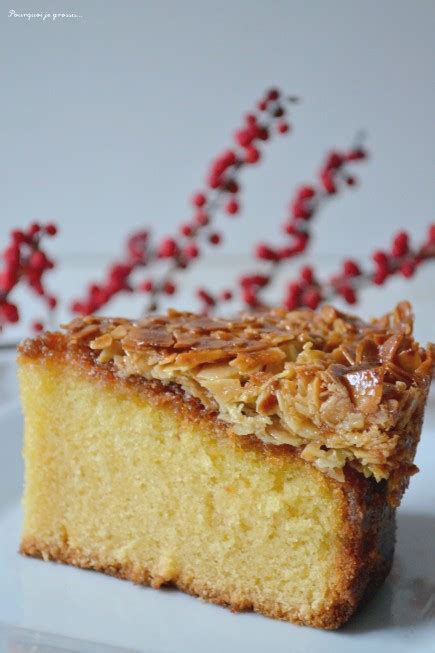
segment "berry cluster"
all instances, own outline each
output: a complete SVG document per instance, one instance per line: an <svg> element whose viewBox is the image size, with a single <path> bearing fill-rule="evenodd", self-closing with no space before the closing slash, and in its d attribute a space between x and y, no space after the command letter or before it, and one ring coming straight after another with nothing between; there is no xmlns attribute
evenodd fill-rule
<svg viewBox="0 0 435 653"><path fill-rule="evenodd" d="M85 315L95 313L105 305L116 295L121 292L133 292L134 288L131 282L131 277L134 271L147 265L149 257L149 235L147 231L141 230L130 235L126 244L126 250L124 256L121 261L116 261L108 267L104 280L100 283L90 283L83 299L79 300L74 300L71 305L71 309L73 313Z"/></svg>
<svg viewBox="0 0 435 653"><path fill-rule="evenodd" d="M43 298L49 311L54 310L57 304L57 298L47 292L44 283L45 274L55 266L54 261L42 250L42 242L45 236L52 237L57 234L57 226L51 223L43 225L38 223L32 223L26 230L13 230L10 235L10 241L1 256L3 263L0 273L0 332L6 325L17 323L20 317L19 306L10 296L20 282L25 282L34 294ZM41 321L35 321L32 326L34 331L40 331L45 327Z"/></svg>
<svg viewBox="0 0 435 653"><path fill-rule="evenodd" d="M220 211L230 217L234 217L241 213L241 188L240 173L245 168L259 162L262 156L261 145L275 134L286 134L289 130L288 113L289 105L297 101L295 97L286 97L277 89L271 89L258 102L255 109L244 117L242 125L234 133L232 146L215 157L209 167L204 188L194 193L191 199L192 214L190 219L179 225L176 235L165 237L152 246L147 235L143 245L142 257L131 259L127 245L127 256L123 261L111 266L104 284L91 284L88 288L85 298L73 302L72 309L74 313L87 314L102 308L117 292L137 290L146 293L148 297L146 312L156 311L159 307L159 298L175 294L177 290L177 273L188 268L211 246L218 246L223 240L222 233L213 226L213 220ZM151 266L160 261L166 263L163 274L159 277L149 275L136 285L132 280L132 273L139 267ZM213 306L215 301L208 292L200 288L196 294L205 306ZM227 302L233 295L225 290L218 298ZM142 232L131 237L140 239Z"/></svg>
<svg viewBox="0 0 435 653"><path fill-rule="evenodd" d="M358 293L361 288L368 285L383 285L388 278L395 275L402 275L405 279L413 276L417 268L424 262L435 257L435 224L431 224L424 241L418 248L413 248L410 243L409 234L404 231L398 232L394 237L389 251L377 250L372 253L372 268L364 270L361 265L351 259L344 260L338 273L333 275L327 282L322 283L317 277L313 268L306 266L301 269L298 278L287 285L283 301L283 305L290 310L304 306L315 309L321 302L330 301L337 297L341 298L349 304L355 304L358 300Z"/></svg>
<svg viewBox="0 0 435 653"><path fill-rule="evenodd" d="M425 240L419 247L413 248L410 243L410 238L408 232L400 231L394 237L389 251L375 250L372 255L372 266L366 270L354 259L344 259L338 272L324 282L320 280L313 267L306 265L301 268L297 278L287 283L281 305L289 310L305 307L316 309L321 303L339 298L350 304L357 304L359 291L368 285L383 285L389 277L400 275L407 279L412 277L420 265L435 257L435 223L429 226ZM266 307L267 303L258 301L258 292L269 284L269 276L257 273L240 277L239 284L242 290L241 296L245 304L252 307ZM204 311L208 312L217 305L219 298L208 293L201 297ZM232 293L228 290L223 292Z"/></svg>
<svg viewBox="0 0 435 653"><path fill-rule="evenodd" d="M177 291L177 275L198 260L210 246L218 246L223 240L222 234L212 222L221 211L231 218L241 214L241 172L248 166L257 164L262 159L262 145L275 134L285 134L291 129L288 120L289 106L298 99L284 96L278 89L270 89L244 118L242 124L234 134L232 146L215 157L208 170L204 187L191 197L191 217L179 226L175 235L166 237L156 243L152 242L148 231L140 230L129 236L123 257L109 266L102 282L89 284L83 298L73 301L71 312L84 315L97 312L119 293L137 291L148 295L147 312L159 310L161 297L174 295ZM259 270L243 274L232 289L224 289L216 294L202 287L195 291L204 313L209 313L231 299L239 299L248 309L267 307L263 294L274 282L283 264L306 252L311 240L311 224L324 204L346 187L354 187L358 181L348 168L367 158L367 151L359 143L346 150L329 152L322 164L316 181L297 188L290 203L287 216L282 227L284 242L275 245L260 241L255 247L255 259L262 265ZM404 231L397 233L388 251L378 250L373 253L371 266L366 269L352 259L344 260L338 272L326 281L321 281L313 268L306 265L300 270L297 278L286 284L281 304L289 310L305 306L314 309L322 302L340 298L350 304L354 304L362 287L372 284L381 285L394 274L410 278L422 263L435 257L435 225L430 225L424 244L416 248L411 246L409 235ZM33 223L28 229L12 231L10 243L2 254L3 265L0 269L0 332L6 325L19 321L19 308L11 298L12 291L22 281L44 299L49 310L56 308L57 298L45 291L44 276L55 264L41 248L43 238L57 234L56 225ZM43 330L43 323L39 321L33 323L34 331ZM147 277L143 277L144 268L151 270Z"/></svg>
<svg viewBox="0 0 435 653"><path fill-rule="evenodd" d="M356 292L353 281L356 278L361 279L362 275L359 265L351 259L348 259L343 262L340 272L332 277L329 283L322 285L311 266L305 266L300 269L298 278L288 283L286 287L283 302L284 307L290 310L302 307L306 307L316 309L321 302L334 296L341 296L347 303L352 304L356 303Z"/></svg>
<svg viewBox="0 0 435 653"><path fill-rule="evenodd" d="M261 144L270 139L273 133L284 134L291 128L287 120L289 104L298 101L293 97L286 97L277 89L270 89L258 103L255 110L245 115L242 126L234 133L232 147L217 155L210 164L206 179L206 187L194 193L191 200L193 212L190 220L180 225L178 237L164 239L157 249L157 256L171 259L171 264L161 280L153 283L148 280L146 288L150 288L150 299L147 309L152 312L158 308L157 298L162 292L168 294L168 289L175 293L176 287L174 278L177 270L187 268L202 252L204 245L218 246L223 240L222 233L212 227L212 222L218 212L222 211L229 217L236 217L241 212L241 189L240 172L246 167L258 163L262 158ZM197 296L205 307L212 308L217 301L204 288L198 288ZM228 301L233 295L228 291L223 291L218 298L222 301Z"/></svg>
<svg viewBox="0 0 435 653"><path fill-rule="evenodd" d="M356 178L349 173L348 166L354 162L363 160L367 158L367 151L360 145L356 145L343 152L335 151L329 152L320 168L317 182L313 184L304 184L297 188L289 205L288 216L282 226L282 230L286 238L286 242L277 246L273 246L264 242L258 243L255 247L255 255L256 259L263 262L263 270L261 274L255 273L242 275L238 283L237 294L245 306L252 308L257 308L265 304L260 294L275 280L279 267L285 262L307 251L311 239L310 227L313 219L318 213L329 198L336 195L342 187L356 185ZM201 289L201 295L197 295L202 303L202 311L210 312L210 307L215 307L225 292L226 296L229 291L224 291L215 297L211 292ZM309 305L315 304L316 291L309 289L308 294ZM293 298L295 291L290 291L289 297ZM289 305L294 300L289 300Z"/></svg>

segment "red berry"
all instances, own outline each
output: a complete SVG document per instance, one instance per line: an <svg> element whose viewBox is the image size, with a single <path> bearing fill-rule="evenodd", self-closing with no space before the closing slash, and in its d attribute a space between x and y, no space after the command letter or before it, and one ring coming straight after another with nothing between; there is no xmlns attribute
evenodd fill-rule
<svg viewBox="0 0 435 653"><path fill-rule="evenodd" d="M213 306L215 305L215 301L211 294L206 291L206 290L202 288L198 288L196 292L198 298L202 301L208 306Z"/></svg>
<svg viewBox="0 0 435 653"><path fill-rule="evenodd" d="M41 322L37 321L34 321L32 324L32 330L35 332L39 332L43 331L44 327L44 326Z"/></svg>
<svg viewBox="0 0 435 653"><path fill-rule="evenodd" d="M51 223L50 223L45 226L45 231L48 235L53 236L54 236L57 234L58 230L57 226L55 224Z"/></svg>
<svg viewBox="0 0 435 653"><path fill-rule="evenodd" d="M30 225L27 231L28 236L32 237L39 233L41 229L41 228L40 224L35 222Z"/></svg>
<svg viewBox="0 0 435 653"><path fill-rule="evenodd" d="M317 308L321 300L321 296L318 290L313 288L309 288L303 292L302 299L302 303L309 308L313 309L313 310Z"/></svg>
<svg viewBox="0 0 435 653"><path fill-rule="evenodd" d="M228 149L223 153L222 157L228 166L234 165L237 161L236 153L232 149Z"/></svg>
<svg viewBox="0 0 435 653"><path fill-rule="evenodd" d="M289 247L280 248L277 252L277 257L281 260L285 260L285 259L293 257L294 255L298 253L298 248L294 246L287 246Z"/></svg>
<svg viewBox="0 0 435 653"><path fill-rule="evenodd" d="M325 170L321 173L320 177L324 190L329 194L335 194L337 189L332 176L329 170Z"/></svg>
<svg viewBox="0 0 435 653"><path fill-rule="evenodd" d="M304 266L300 271L300 276L303 281L308 284L312 284L314 280L314 275L313 268L309 266Z"/></svg>
<svg viewBox="0 0 435 653"><path fill-rule="evenodd" d="M357 263L350 259L348 259L343 262L343 273L345 277L352 277L359 276L361 273L360 269Z"/></svg>
<svg viewBox="0 0 435 653"><path fill-rule="evenodd" d="M32 254L30 261L30 266L31 264L32 268L39 269L43 269L46 267L47 259L45 255L42 251L38 250Z"/></svg>
<svg viewBox="0 0 435 653"><path fill-rule="evenodd" d="M255 284L256 285L260 287L266 287L270 280L270 277L266 275L262 275L256 274L258 275L254 275L253 280Z"/></svg>
<svg viewBox="0 0 435 653"><path fill-rule="evenodd" d="M253 164L259 161L260 157L260 153L258 149L252 146L248 146L250 147L246 148L245 155L244 159L246 163L251 164Z"/></svg>
<svg viewBox="0 0 435 653"><path fill-rule="evenodd" d="M168 281L164 283L163 287L163 291L168 295L172 295L175 293L176 289L176 287L174 283L170 281Z"/></svg>
<svg viewBox="0 0 435 653"><path fill-rule="evenodd" d="M12 230L11 233L11 238L15 246L18 246L23 243L27 240L25 235L23 231L19 230Z"/></svg>
<svg viewBox="0 0 435 653"><path fill-rule="evenodd" d="M229 290L223 290L220 296L223 302L224 301L229 301L232 299L233 295L231 291Z"/></svg>
<svg viewBox="0 0 435 653"><path fill-rule="evenodd" d="M3 258L6 263L10 266L15 267L19 267L20 257L20 251L19 246L15 245L11 245L7 247L3 253Z"/></svg>
<svg viewBox="0 0 435 653"><path fill-rule="evenodd" d="M201 207L205 205L206 201L206 199L205 195L201 192L198 192L193 195L192 200L192 204L197 207Z"/></svg>
<svg viewBox="0 0 435 653"><path fill-rule="evenodd" d="M361 148L356 148L356 149L349 151L347 155L346 156L346 160L351 161L359 160L363 159L367 157L367 152Z"/></svg>
<svg viewBox="0 0 435 653"><path fill-rule="evenodd" d="M184 248L183 252L186 257L190 259L198 258L199 254L199 250L198 246L194 243L191 243Z"/></svg>
<svg viewBox="0 0 435 653"><path fill-rule="evenodd" d="M47 298L47 302L50 309L52 309L56 308L57 304L57 300L54 296L50 296Z"/></svg>
<svg viewBox="0 0 435 653"><path fill-rule="evenodd" d="M247 288L244 288L242 294L242 299L245 304L251 307L253 307L257 305L257 299L256 295L254 291L251 287Z"/></svg>
<svg viewBox="0 0 435 653"><path fill-rule="evenodd" d="M1 291L7 293L11 291L17 283L18 279L18 275L17 270L12 267L6 267L0 275L0 287Z"/></svg>
<svg viewBox="0 0 435 653"><path fill-rule="evenodd" d="M108 297L107 290L97 285L94 285L89 288L89 292L88 299L89 297L89 302L92 306L92 311L96 310L102 306L106 302Z"/></svg>
<svg viewBox="0 0 435 653"><path fill-rule="evenodd" d="M357 300L355 290L350 286L344 285L339 290L339 292L348 304L355 304Z"/></svg>
<svg viewBox="0 0 435 653"><path fill-rule="evenodd" d="M239 184L233 179L228 179L225 185L225 190L228 192L233 193L237 193L239 190Z"/></svg>
<svg viewBox="0 0 435 653"><path fill-rule="evenodd" d="M44 289L42 284L40 280L38 279L31 279L29 282L33 290L37 295L42 296L44 295Z"/></svg>
<svg viewBox="0 0 435 653"><path fill-rule="evenodd" d="M292 311L298 308L299 304L298 299L296 296L290 295L285 299L284 304L285 308L289 311Z"/></svg>
<svg viewBox="0 0 435 653"><path fill-rule="evenodd" d="M211 167L211 174L218 178L224 173L229 166L228 162L222 157L218 157L213 163Z"/></svg>
<svg viewBox="0 0 435 653"><path fill-rule="evenodd" d="M293 281L288 284L287 289L289 295L293 295L298 296L300 293L302 289L301 283L297 281Z"/></svg>
<svg viewBox="0 0 435 653"><path fill-rule="evenodd" d="M308 237L304 234L297 234L293 245L279 249L277 255L278 259L285 259L290 258L304 251L307 245L308 241Z"/></svg>
<svg viewBox="0 0 435 653"><path fill-rule="evenodd" d="M263 126L258 126L256 130L256 137L260 140L264 141L268 140L269 136L269 132L267 128Z"/></svg>
<svg viewBox="0 0 435 653"><path fill-rule="evenodd" d="M409 238L407 232L400 232L393 238L392 255L395 257L401 257L408 253L409 247Z"/></svg>
<svg viewBox="0 0 435 653"><path fill-rule="evenodd" d="M9 263L14 264L18 263L20 258L20 249L19 245L11 244L4 251L2 257L5 261Z"/></svg>
<svg viewBox="0 0 435 653"><path fill-rule="evenodd" d="M304 233L298 233L295 239L294 247L296 252L299 253L303 252L306 249L309 239L308 235Z"/></svg>
<svg viewBox="0 0 435 653"><path fill-rule="evenodd" d="M242 147L246 147L251 144L253 136L253 135L250 129L242 129L238 131L237 131L235 135L235 139L238 144Z"/></svg>
<svg viewBox="0 0 435 653"><path fill-rule="evenodd" d="M142 282L141 282L138 287L143 292L144 292L148 293L153 291L154 287L154 285L152 281L150 280L146 280Z"/></svg>
<svg viewBox="0 0 435 653"><path fill-rule="evenodd" d="M297 229L293 222L291 221L286 221L282 226L282 228L283 232L289 235L294 235L297 233Z"/></svg>
<svg viewBox="0 0 435 653"><path fill-rule="evenodd" d="M384 252L380 250L376 250L372 255L372 258L375 263L381 267L386 268L388 268L388 264L389 262L388 257L385 252Z"/></svg>
<svg viewBox="0 0 435 653"><path fill-rule="evenodd" d="M239 282L242 287L250 287L254 286L259 287L263 287L267 285L270 279L270 277L266 275L256 274L251 275L245 275L240 278Z"/></svg>
<svg viewBox="0 0 435 653"><path fill-rule="evenodd" d="M245 121L249 126L256 125L257 121L255 114L249 113L245 115Z"/></svg>
<svg viewBox="0 0 435 653"><path fill-rule="evenodd" d="M230 215L234 215L238 213L239 211L239 205L237 201L235 200L231 200L226 204L225 209L226 213Z"/></svg>
<svg viewBox="0 0 435 653"><path fill-rule="evenodd" d="M101 305L103 305L108 302L115 293L116 289L113 293L110 285L111 284L102 287L100 293L100 299Z"/></svg>
<svg viewBox="0 0 435 653"><path fill-rule="evenodd" d="M146 264L145 248L148 238L148 233L145 231L140 231L130 235L128 239L127 244L128 253L131 258L133 263L140 263L144 265Z"/></svg>
<svg viewBox="0 0 435 653"><path fill-rule="evenodd" d="M348 176L347 176L345 181L348 186L352 186L356 185L357 181L355 177L350 175Z"/></svg>
<svg viewBox="0 0 435 653"><path fill-rule="evenodd" d="M410 278L414 275L415 269L415 265L414 261L407 261L400 266L400 271L404 278Z"/></svg>
<svg viewBox="0 0 435 653"><path fill-rule="evenodd" d="M285 111L283 107L279 106L275 108L273 112L273 116L276 118L278 118L282 117L285 113Z"/></svg>
<svg viewBox="0 0 435 653"><path fill-rule="evenodd" d="M344 160L342 155L337 152L333 151L328 154L328 155L326 159L325 168L326 170L336 169L342 165Z"/></svg>
<svg viewBox="0 0 435 653"><path fill-rule="evenodd" d="M245 287L252 285L252 276L250 275L242 275L244 276L240 277L239 282L240 286Z"/></svg>
<svg viewBox="0 0 435 653"><path fill-rule="evenodd" d="M111 283L116 283L120 284L119 287L122 287L130 273L131 273L134 266L125 264L114 264L109 270L109 275Z"/></svg>
<svg viewBox="0 0 435 653"><path fill-rule="evenodd" d="M198 211L194 218L196 223L201 226L207 226L209 223L209 216L203 211Z"/></svg>
<svg viewBox="0 0 435 653"><path fill-rule="evenodd" d="M256 257L263 260L276 261L278 257L276 251L264 243L261 243L257 245L255 252Z"/></svg>
<svg viewBox="0 0 435 653"><path fill-rule="evenodd" d="M274 88L271 88L267 94L268 100L272 101L276 101L279 98L280 94L279 90Z"/></svg>
<svg viewBox="0 0 435 653"><path fill-rule="evenodd" d="M290 127L288 123L284 121L280 121L277 125L277 129L278 133L283 134L287 133L289 131Z"/></svg>
<svg viewBox="0 0 435 653"><path fill-rule="evenodd" d="M83 314L85 312L84 310L84 306L81 302L77 301L76 301L72 303L70 308L73 313Z"/></svg>
<svg viewBox="0 0 435 653"><path fill-rule="evenodd" d="M101 290L101 287L97 284L90 284L88 289L89 293L90 296L94 299L98 296Z"/></svg>
<svg viewBox="0 0 435 653"><path fill-rule="evenodd" d="M188 237L192 236L194 231L194 229L191 225L186 223L186 224L181 225L180 229L180 233L185 236Z"/></svg>
<svg viewBox="0 0 435 653"><path fill-rule="evenodd" d="M174 239L170 238L165 238L160 244L158 251L158 256L162 258L169 258L173 257L177 254L178 250L177 244Z"/></svg>
<svg viewBox="0 0 435 653"><path fill-rule="evenodd" d="M6 322L13 323L18 322L19 318L19 314L18 309L16 305L8 302L4 301L0 303L0 313L3 318Z"/></svg>
<svg viewBox="0 0 435 653"><path fill-rule="evenodd" d="M217 245L220 244L222 239L220 234L216 232L215 232L211 234L210 234L208 240L209 238L209 242L213 245Z"/></svg>
<svg viewBox="0 0 435 653"><path fill-rule="evenodd" d="M215 175L213 174L211 174L208 179L208 184L211 189L218 189L221 183L221 179Z"/></svg>
<svg viewBox="0 0 435 653"><path fill-rule="evenodd" d="M312 215L312 209L308 207L305 200L302 200L297 197L295 201L293 201L290 207L292 217L302 219L309 219Z"/></svg>
<svg viewBox="0 0 435 653"><path fill-rule="evenodd" d="M310 199L314 197L316 193L315 194L315 190L312 186L306 185L305 186L301 186L297 191L297 195L299 199Z"/></svg>
<svg viewBox="0 0 435 653"><path fill-rule="evenodd" d="M257 107L259 111L264 111L267 109L268 103L266 100L262 100L257 103Z"/></svg>

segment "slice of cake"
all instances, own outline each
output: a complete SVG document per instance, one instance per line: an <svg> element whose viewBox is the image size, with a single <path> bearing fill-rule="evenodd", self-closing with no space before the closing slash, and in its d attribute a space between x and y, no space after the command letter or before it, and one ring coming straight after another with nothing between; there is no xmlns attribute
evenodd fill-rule
<svg viewBox="0 0 435 653"><path fill-rule="evenodd" d="M21 388L25 419L25 495L21 553L90 568L156 587L170 582L185 591L236 610L251 609L272 617L329 629L339 627L386 577L391 567L395 535L395 510L415 468L413 462L432 370L432 357L413 340L411 307L403 302L390 314L369 324L327 306L316 312L275 310L228 320L172 311L137 321L89 317L74 320L61 333L46 333L19 346Z"/></svg>

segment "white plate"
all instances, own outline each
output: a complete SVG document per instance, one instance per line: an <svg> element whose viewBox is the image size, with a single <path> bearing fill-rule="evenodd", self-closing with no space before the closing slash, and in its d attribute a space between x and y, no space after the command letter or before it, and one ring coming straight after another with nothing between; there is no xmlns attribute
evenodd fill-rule
<svg viewBox="0 0 435 653"><path fill-rule="evenodd" d="M22 557L17 552L20 528L20 498L22 480L21 449L21 420L18 405L5 407L0 414L0 652L93 652L135 650L159 653L232 652L316 652L354 653L372 651L392 651L435 652L435 401L431 399L417 461L423 470L412 481L398 515L398 541L392 574L373 601L339 632L324 632L276 621L250 613L234 614L223 608L207 604L174 590L154 590L93 572Z"/></svg>

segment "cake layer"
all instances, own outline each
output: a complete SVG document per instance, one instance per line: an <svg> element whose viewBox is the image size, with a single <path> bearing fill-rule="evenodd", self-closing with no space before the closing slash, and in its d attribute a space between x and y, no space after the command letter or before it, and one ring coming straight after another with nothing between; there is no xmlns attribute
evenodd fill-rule
<svg viewBox="0 0 435 653"><path fill-rule="evenodd" d="M94 356L95 366L111 366L118 376L130 376L176 384L188 394L198 398L204 406L214 411L241 437L253 435L263 442L292 445L300 450L301 456L335 479L343 480L345 466L350 465L365 475L388 480L388 501L397 506L411 474L416 471L413 461L420 432L421 417L431 377L432 351L421 348L412 336L413 317L410 305L403 301L394 311L379 319L368 323L326 305L316 312L307 309L289 312L279 309L229 319L213 318L171 311L165 316L151 316L138 321L93 317L78 318L66 327L65 339L72 358L83 349Z"/></svg>
<svg viewBox="0 0 435 653"><path fill-rule="evenodd" d="M394 545L394 508L386 503L387 483L366 477L347 466L341 482L328 476L302 458L294 446L268 444L250 436L240 437L210 409L175 386L138 377L119 378L113 365L96 365L88 348L69 349L64 336L46 335L23 348L20 358L21 389L25 418L25 449L26 477L21 552L91 568L157 587L169 582L188 592L237 610L252 609L267 615L324 628L337 628L347 620L361 601L389 573Z"/></svg>

